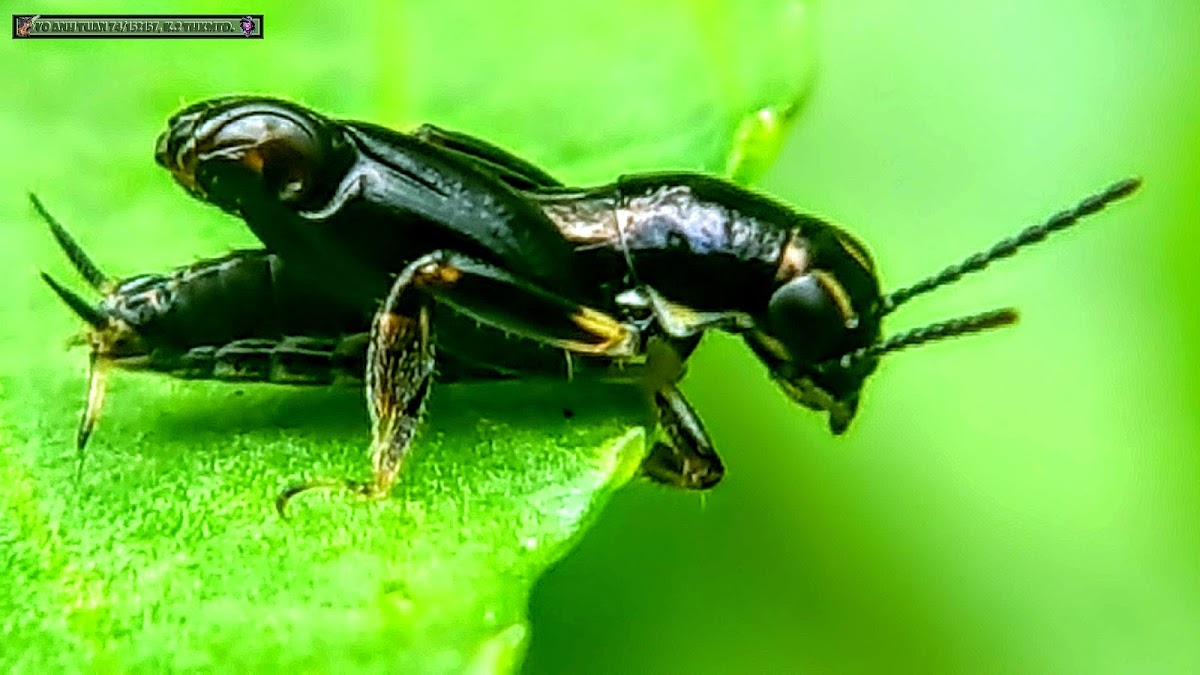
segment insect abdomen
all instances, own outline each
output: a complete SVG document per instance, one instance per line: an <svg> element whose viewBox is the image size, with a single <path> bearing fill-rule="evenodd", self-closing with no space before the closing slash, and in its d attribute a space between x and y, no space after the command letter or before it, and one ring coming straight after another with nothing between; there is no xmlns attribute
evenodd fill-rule
<svg viewBox="0 0 1200 675"><path fill-rule="evenodd" d="M121 319L143 338L152 351L163 348L183 354L192 348L228 344L248 339L281 340L290 334L328 338L364 331L369 324L367 318L336 303L300 273L290 271L277 256L262 250L235 251L222 258L203 261L164 275L146 275L123 281L105 301L105 309L111 316Z"/></svg>
<svg viewBox="0 0 1200 675"><path fill-rule="evenodd" d="M366 332L337 339L302 337L289 337L277 340L256 338L238 340L222 345L207 345L194 347L185 351L156 350L149 355L143 369L182 378L306 385L328 385L340 381L361 382L365 368Z"/></svg>

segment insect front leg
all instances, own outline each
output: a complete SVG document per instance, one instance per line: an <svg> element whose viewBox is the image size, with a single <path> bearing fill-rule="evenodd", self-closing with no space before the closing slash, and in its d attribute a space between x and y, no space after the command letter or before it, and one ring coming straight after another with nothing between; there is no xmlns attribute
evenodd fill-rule
<svg viewBox="0 0 1200 675"><path fill-rule="evenodd" d="M653 398L661 429L665 439L656 442L642 465L643 474L655 482L673 487L692 490L706 490L715 486L723 477L724 467L698 415L674 384L663 386L654 393Z"/></svg>
<svg viewBox="0 0 1200 675"><path fill-rule="evenodd" d="M674 338L681 339L697 336L709 330L721 330L737 333L755 328L754 318L747 313L734 311L708 311L696 310L681 304L672 302L650 286L642 286L637 291L661 328L668 335Z"/></svg>
<svg viewBox="0 0 1200 675"><path fill-rule="evenodd" d="M637 385L647 392L658 423L656 439L641 467L642 474L655 482L672 487L693 490L706 490L715 486L723 478L723 465L698 415L676 386L686 373L685 359L698 346L701 335L683 339L656 337L649 339L645 351L645 362L635 367L622 368L630 383Z"/></svg>

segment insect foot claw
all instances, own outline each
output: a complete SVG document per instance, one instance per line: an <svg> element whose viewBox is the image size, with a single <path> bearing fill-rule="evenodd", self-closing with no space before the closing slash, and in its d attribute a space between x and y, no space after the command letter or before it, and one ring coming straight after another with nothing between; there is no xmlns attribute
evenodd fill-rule
<svg viewBox="0 0 1200 675"><path fill-rule="evenodd" d="M365 502L379 501L386 498L390 493L374 482L369 483L359 482L348 482L346 487L356 494L360 501Z"/></svg>
<svg viewBox="0 0 1200 675"><path fill-rule="evenodd" d="M327 479L319 479L292 485L279 494L275 501L276 510L280 518L284 520L289 520L286 510L288 505L292 499L301 494L316 489L344 489L356 496L361 501L376 501L386 497L387 493L374 483L349 480Z"/></svg>
<svg viewBox="0 0 1200 675"><path fill-rule="evenodd" d="M723 476L724 470L720 460L716 455L707 456L686 452L662 442L656 442L641 468L642 475L655 482L670 487L687 490L702 491L709 490L717 485Z"/></svg>

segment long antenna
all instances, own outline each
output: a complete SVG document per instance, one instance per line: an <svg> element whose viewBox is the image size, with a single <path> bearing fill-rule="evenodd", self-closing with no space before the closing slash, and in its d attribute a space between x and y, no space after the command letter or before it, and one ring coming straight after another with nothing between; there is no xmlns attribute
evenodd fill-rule
<svg viewBox="0 0 1200 675"><path fill-rule="evenodd" d="M1043 223L1030 227L1011 237L1000 241L987 250L975 254L958 263L947 268L908 287L895 291L884 298L879 316L886 315L915 297L956 281L968 274L981 271L993 262L1013 255L1022 248L1045 239L1049 234L1066 229L1085 217L1101 210L1111 203L1132 194L1141 184L1141 178L1133 177L1115 183L1103 191L1084 199L1074 207L1056 214Z"/></svg>
<svg viewBox="0 0 1200 675"><path fill-rule="evenodd" d="M892 336L878 343L861 348L838 358L839 365L844 368L850 368L858 361L945 339L981 332L1014 324L1018 319L1018 312L1013 308L1003 308L963 317L954 318L920 327Z"/></svg>

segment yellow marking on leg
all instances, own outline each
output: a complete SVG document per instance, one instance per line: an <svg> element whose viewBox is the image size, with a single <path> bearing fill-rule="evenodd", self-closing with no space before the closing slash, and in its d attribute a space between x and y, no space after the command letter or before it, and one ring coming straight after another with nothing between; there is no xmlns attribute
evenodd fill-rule
<svg viewBox="0 0 1200 675"><path fill-rule="evenodd" d="M452 265L441 263L432 263L418 271L417 283L422 286L427 285L450 286L455 284L462 278L463 274L462 270Z"/></svg>
<svg viewBox="0 0 1200 675"><path fill-rule="evenodd" d="M636 345L632 344L632 334L626 326L607 314L587 307L581 307L571 317L578 327L590 334L603 340L599 343L588 343L571 340L562 341L562 346L578 353L597 355L618 356L632 356Z"/></svg>

